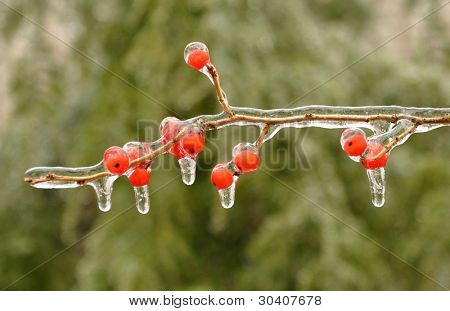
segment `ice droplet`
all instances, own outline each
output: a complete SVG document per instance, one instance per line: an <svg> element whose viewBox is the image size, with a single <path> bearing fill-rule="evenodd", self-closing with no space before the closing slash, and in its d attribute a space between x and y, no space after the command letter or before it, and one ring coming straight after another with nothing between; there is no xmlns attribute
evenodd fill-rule
<svg viewBox="0 0 450 311"><path fill-rule="evenodd" d="M222 207L225 208L229 208L233 207L234 203L235 195L235 189L236 181L234 181L228 188L224 189L218 190Z"/></svg>
<svg viewBox="0 0 450 311"><path fill-rule="evenodd" d="M145 186L137 187L133 187L135 193L136 205L137 210L142 214L146 214L148 213L150 209L150 205L148 187L146 184Z"/></svg>
<svg viewBox="0 0 450 311"><path fill-rule="evenodd" d="M187 185L191 185L194 183L196 176L196 161L190 157L185 157L178 160L180 166L182 178L183 182Z"/></svg>
<svg viewBox="0 0 450 311"><path fill-rule="evenodd" d="M88 185L93 187L96 193L97 197L98 206L101 211L106 212L111 209L111 196L113 188L113 183L119 176L108 176L106 177L89 182Z"/></svg>
<svg viewBox="0 0 450 311"><path fill-rule="evenodd" d="M384 205L385 199L385 169L383 168L377 168L379 169L371 170L366 170L367 172L368 177L370 185L372 200L373 205L376 207L381 207Z"/></svg>

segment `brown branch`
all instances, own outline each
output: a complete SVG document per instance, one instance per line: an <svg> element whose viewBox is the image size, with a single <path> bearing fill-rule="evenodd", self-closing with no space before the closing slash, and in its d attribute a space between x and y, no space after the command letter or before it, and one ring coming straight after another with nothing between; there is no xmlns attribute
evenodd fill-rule
<svg viewBox="0 0 450 311"><path fill-rule="evenodd" d="M269 130L270 126L269 124L266 124L261 131L259 136L255 144L258 149L260 149L262 145L264 138Z"/></svg>
<svg viewBox="0 0 450 311"><path fill-rule="evenodd" d="M53 181L74 181L81 185L97 179L103 178L108 176L112 176L112 174L106 171L95 174L86 176L67 176L50 173L44 177L40 178L24 178L24 181L31 185L33 185L44 182ZM130 168L136 164L145 160L152 160L161 154L169 150L173 145L176 142L182 138L190 128L190 125L184 128L171 140L157 149L145 155L130 162Z"/></svg>
<svg viewBox="0 0 450 311"><path fill-rule="evenodd" d="M242 121L255 124L265 124L256 143L257 147L260 148L264 138L271 125L303 122L316 121L360 122L383 121L394 123L404 118L415 123L408 130L394 138L389 144L387 144L377 157L381 156L385 153L390 151L397 143L407 135L411 133L420 125L433 125L437 124L450 125L450 115L446 114L438 117L418 117L413 115L403 114L398 114L356 115L330 114L331 115L315 114L306 114L298 116L288 117L267 117L233 114L232 116L214 121L204 121L202 127L207 130L217 129L218 127L228 125ZM54 174L52 173L40 178L25 178L24 180L31 185L51 181L75 181L81 185L96 179L103 178L112 175L106 171L95 174L86 176L67 176ZM187 126L180 131L175 137L155 150L136 159L130 162L130 167L145 160L152 160L158 156L166 152L179 140L186 134L191 126Z"/></svg>
<svg viewBox="0 0 450 311"><path fill-rule="evenodd" d="M207 64L207 69L212 78L213 82L215 88L219 103L220 103L223 109L230 117L234 116L234 113L228 103L228 101L225 96L224 93L223 89L221 88L219 76L218 72L214 66L211 64Z"/></svg>
<svg viewBox="0 0 450 311"><path fill-rule="evenodd" d="M405 137L410 134L414 132L417 128L419 124L417 123L415 123L402 133L394 137L389 143L382 147L384 148L373 158L376 159L377 159L382 156L388 152L400 141Z"/></svg>
<svg viewBox="0 0 450 311"><path fill-rule="evenodd" d="M101 172L96 174L85 176L67 176L55 174L51 173L46 175L45 177L32 179L34 178L25 178L24 180L31 185L33 185L39 183L51 181L76 181L79 185L84 184L90 181L102 178L108 176L113 176L110 173L105 171L106 172Z"/></svg>
<svg viewBox="0 0 450 311"><path fill-rule="evenodd" d="M184 128L171 140L157 149L134 160L130 162L130 166L132 166L136 164L145 160L152 160L161 154L162 154L167 151L178 141L183 137L190 128L190 126L188 126Z"/></svg>
<svg viewBox="0 0 450 311"><path fill-rule="evenodd" d="M450 115L447 114L440 117L420 117L404 114L399 115L381 114L369 116L361 115L352 115L332 114L328 115L312 114L305 114L305 115L289 117L261 117L242 115L236 115L216 121L204 122L207 129L214 129L218 127L241 121L252 123L263 123L271 125L293 123L309 121L332 121L355 122L363 122L367 123L373 121L385 121L394 123L401 119L406 119L418 124L450 124Z"/></svg>

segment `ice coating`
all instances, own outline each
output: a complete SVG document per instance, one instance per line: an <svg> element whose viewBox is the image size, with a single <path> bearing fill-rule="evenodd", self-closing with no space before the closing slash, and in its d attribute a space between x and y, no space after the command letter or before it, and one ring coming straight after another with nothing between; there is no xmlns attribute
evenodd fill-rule
<svg viewBox="0 0 450 311"><path fill-rule="evenodd" d="M82 180L85 177L103 173L105 170L102 162L101 162L93 166L73 168L67 167L35 167L30 169L25 172L25 179L29 178L36 179L49 179L44 182L40 182L35 184L30 184L34 187L44 189L53 189L70 188L74 188L85 185L76 180L68 180L58 177L60 176L64 176ZM53 178L45 178L50 176Z"/></svg>
<svg viewBox="0 0 450 311"><path fill-rule="evenodd" d="M180 141L192 125L203 131L216 130L226 126L260 126L262 135L255 144L260 148L261 144L271 139L282 129L288 127L300 128L315 127L328 129L347 128L366 128L376 134L369 139L376 140L379 144L385 157L397 146L405 142L412 134L426 132L444 126L450 126L450 108L420 108L393 106L366 106L356 107L312 105L289 109L278 109L268 110L230 106L228 99L220 84L218 71L212 63L207 46L201 42L190 42L184 50L184 58L187 64L206 75L214 86L219 103L224 111L215 115L203 115L182 121L172 117L165 118L161 123L160 132L162 137L153 143L130 142L124 145L131 168L138 165L149 168L154 158L168 152L178 158L184 184L191 185L195 180L195 155L202 150L194 148L195 154L191 152L188 158L184 150L180 149ZM107 171L101 161L99 164L89 167L72 168L56 167L38 167L28 170L25 174L25 181L34 187L47 189L58 188L71 188L88 185L93 187L97 195L100 210L105 211L111 209L111 195L114 181L119 177ZM384 202L385 182L384 169L368 170L368 173L374 206L382 206ZM231 208L234 203L235 186L239 173L234 166L229 169L235 173L234 182L230 187L219 191L223 208ZM149 211L148 187L134 187L137 209L144 214ZM361 161L360 156L351 159ZM127 157L123 157L121 161L126 163ZM204 140L201 146L203 150Z"/></svg>
<svg viewBox="0 0 450 311"><path fill-rule="evenodd" d="M414 120L422 118L437 118L450 115L450 108L407 108L396 106L359 107L331 106L305 106L292 109L281 109L267 110L248 108L232 107L235 114L231 119L225 112L214 115L203 115L184 121L183 124L201 124L205 130L216 130L226 126L252 126L256 125L262 127L269 122L271 126L263 142L265 142L273 138L283 128L292 127L296 128L315 127L331 129L355 127L367 128L376 134L369 139L376 139L384 144L393 142L394 138L415 124ZM86 185L93 187L97 195L100 210L105 211L111 209L111 194L114 182L119 176L111 176L105 169L102 162L93 166L76 168L56 167L38 167L28 170L25 174L25 179L31 186L44 189L65 188L73 188ZM379 172L368 172L369 179L374 196L372 201L376 207L384 204L384 176ZM413 134L426 132L444 126L449 126L450 122L431 122L427 123L418 122L414 131L404 136L394 144L391 150L403 143ZM185 159L179 164L182 170L183 180L186 184L192 184L195 179L195 161L191 159ZM220 192L221 201L223 206L229 208L234 204L234 183L233 188ZM145 202L149 202L143 188L139 189L136 198L136 204L139 211L143 213L148 211ZM161 138L151 144L151 152L163 147L165 143ZM132 142L125 146L141 144L137 142ZM371 120L381 116L383 120ZM163 151L159 154L168 153Z"/></svg>
<svg viewBox="0 0 450 311"><path fill-rule="evenodd" d="M218 190L221 204L223 208L228 208L226 209L233 207L235 199L235 194L236 180L238 179L235 179L235 180L228 188L224 189Z"/></svg>
<svg viewBox="0 0 450 311"><path fill-rule="evenodd" d="M187 185L191 185L194 183L196 176L196 161L190 157L184 157L178 160L180 168L182 178L183 182Z"/></svg>
<svg viewBox="0 0 450 311"><path fill-rule="evenodd" d="M146 214L149 212L150 208L150 204L148 187L146 184L145 186L137 187L133 187L134 193L135 193L136 205L137 210L142 214Z"/></svg>
<svg viewBox="0 0 450 311"><path fill-rule="evenodd" d="M113 183L119 176L113 175L114 176L109 176L86 183L92 187L93 187L97 196L97 200L98 206L101 211L106 212L111 209L111 198L113 187Z"/></svg>
<svg viewBox="0 0 450 311"><path fill-rule="evenodd" d="M366 170L369 181L371 194L372 202L375 207L381 207L384 205L385 199L385 169L383 168L378 168L380 169L370 170Z"/></svg>

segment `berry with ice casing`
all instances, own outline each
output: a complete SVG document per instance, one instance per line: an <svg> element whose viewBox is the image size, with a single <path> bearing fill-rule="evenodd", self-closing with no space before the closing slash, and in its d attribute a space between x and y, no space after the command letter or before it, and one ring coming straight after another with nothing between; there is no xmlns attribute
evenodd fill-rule
<svg viewBox="0 0 450 311"><path fill-rule="evenodd" d="M125 144L123 148L126 152L128 155L130 162L131 162L141 157L150 153L151 151L151 143L147 142L130 142L126 144ZM137 163L141 166L147 166L149 165L151 161L147 159Z"/></svg>
<svg viewBox="0 0 450 311"><path fill-rule="evenodd" d="M208 49L204 43L198 42L190 42L186 47L184 53L184 57L187 64L191 67L197 70L200 70L208 64L210 64L210 58Z"/></svg>
<svg viewBox="0 0 450 311"><path fill-rule="evenodd" d="M259 167L260 161L259 152L257 147L249 143L242 143L237 145L233 149L233 162L241 173L247 173L255 170Z"/></svg>
<svg viewBox="0 0 450 311"><path fill-rule="evenodd" d="M233 184L234 180L233 173L226 167L227 163L220 163L216 165L212 171L211 176L211 181L216 187L219 190L225 189L229 187Z"/></svg>
<svg viewBox="0 0 450 311"><path fill-rule="evenodd" d="M194 128L193 130L184 137L183 138L181 142L182 148L185 153L191 156L195 156L203 150L205 143L205 138L203 132L199 129Z"/></svg>
<svg viewBox="0 0 450 311"><path fill-rule="evenodd" d="M160 129L160 133L163 139L162 140L163 143L166 143L175 138L178 133L183 129L184 123L178 119L174 117L166 117L161 123ZM179 141L176 141L169 150L169 153L173 155L178 159L183 158L184 154L182 146Z"/></svg>
<svg viewBox="0 0 450 311"><path fill-rule="evenodd" d="M109 172L115 175L120 175L126 172L129 168L129 158L127 152L123 149L117 146L113 146L109 148L104 152L103 161L104 165Z"/></svg>
<svg viewBox="0 0 450 311"><path fill-rule="evenodd" d="M128 177L130 182L133 186L138 187L144 186L148 184L150 180L151 174L148 170L142 167L136 167Z"/></svg>
<svg viewBox="0 0 450 311"><path fill-rule="evenodd" d="M340 143L341 141L341 146L345 153L346 153L350 156L361 156L367 148L367 143L366 136L365 132L358 128L349 128L344 131L341 136Z"/></svg>
<svg viewBox="0 0 450 311"><path fill-rule="evenodd" d="M379 157L377 157L380 152L384 149L383 145L375 141L370 141L367 146L366 154L362 157L361 162L365 169L370 169L372 170L384 167L386 166L388 158L388 154L386 153L385 153Z"/></svg>

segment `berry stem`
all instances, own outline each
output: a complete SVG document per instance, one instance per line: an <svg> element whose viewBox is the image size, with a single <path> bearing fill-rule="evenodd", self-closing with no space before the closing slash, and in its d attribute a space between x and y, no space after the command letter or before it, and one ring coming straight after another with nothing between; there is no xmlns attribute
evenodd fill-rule
<svg viewBox="0 0 450 311"><path fill-rule="evenodd" d="M219 102L226 114L231 117L235 115L231 108L220 84L220 80L218 71L217 70L212 64L208 64L206 67L209 73L212 78L213 82Z"/></svg>
<svg viewBox="0 0 450 311"><path fill-rule="evenodd" d="M402 133L392 138L392 139L389 143L385 145L381 151L376 155L374 159L378 159L379 158L388 152L399 142L408 135L414 132L417 128L419 124L420 123L415 123L412 125L406 130Z"/></svg>
<svg viewBox="0 0 450 311"><path fill-rule="evenodd" d="M263 141L266 135L270 128L270 125L266 123L261 131L259 136L255 144L258 149L260 149L263 143Z"/></svg>

